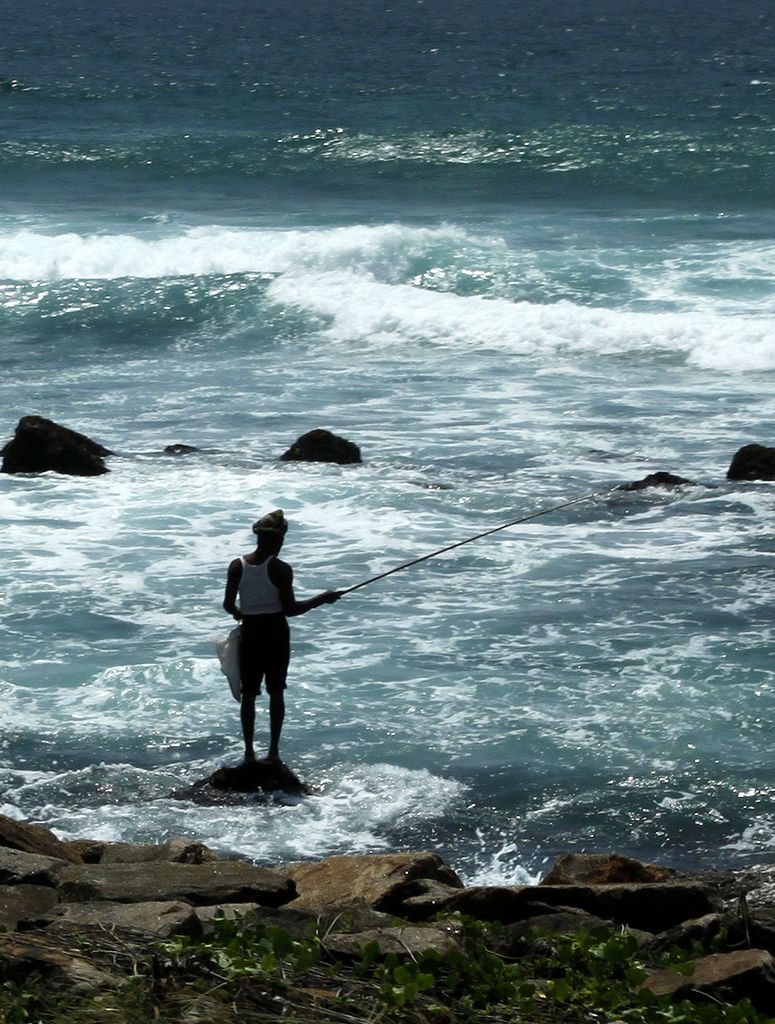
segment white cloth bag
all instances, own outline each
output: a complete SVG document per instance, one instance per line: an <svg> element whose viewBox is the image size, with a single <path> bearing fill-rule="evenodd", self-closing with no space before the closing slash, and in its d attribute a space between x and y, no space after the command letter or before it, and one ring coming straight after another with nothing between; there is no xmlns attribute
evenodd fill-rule
<svg viewBox="0 0 775 1024"><path fill-rule="evenodd" d="M214 644L222 672L226 675L233 696L237 702L241 700L240 650L241 636L241 628L238 624L228 634L225 638L215 640Z"/></svg>

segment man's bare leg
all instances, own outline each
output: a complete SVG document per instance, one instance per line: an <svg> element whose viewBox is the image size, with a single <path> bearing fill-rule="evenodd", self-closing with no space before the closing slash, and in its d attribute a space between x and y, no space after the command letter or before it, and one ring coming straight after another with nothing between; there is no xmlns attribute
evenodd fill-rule
<svg viewBox="0 0 775 1024"><path fill-rule="evenodd" d="M269 710L270 724L270 742L268 754L266 760L279 762L281 760L279 754L279 742L285 714L284 690L278 689L270 694L270 706Z"/></svg>
<svg viewBox="0 0 775 1024"><path fill-rule="evenodd" d="M243 691L241 702L240 715L243 735L245 746L245 762L252 762L256 761L256 757L253 743L254 739L255 717L255 694L247 694Z"/></svg>

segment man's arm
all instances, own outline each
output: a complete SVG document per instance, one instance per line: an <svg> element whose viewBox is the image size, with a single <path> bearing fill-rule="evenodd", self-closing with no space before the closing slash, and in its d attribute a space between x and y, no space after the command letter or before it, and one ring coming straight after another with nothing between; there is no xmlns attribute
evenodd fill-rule
<svg viewBox="0 0 775 1024"><path fill-rule="evenodd" d="M301 601L296 600L293 588L293 571L290 565L275 558L269 567L269 575L272 583L277 587L285 616L291 617L301 615L323 604L335 603L341 596L338 591L326 591L314 597Z"/></svg>
<svg viewBox="0 0 775 1024"><path fill-rule="evenodd" d="M239 558L232 561L229 566L223 604L225 611L231 615L238 621L242 619L242 614L236 603L239 585L242 573L242 563Z"/></svg>

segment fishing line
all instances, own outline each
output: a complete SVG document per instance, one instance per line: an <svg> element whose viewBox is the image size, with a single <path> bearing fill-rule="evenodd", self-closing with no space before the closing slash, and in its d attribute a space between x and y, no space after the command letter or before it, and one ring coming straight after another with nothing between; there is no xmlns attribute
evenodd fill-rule
<svg viewBox="0 0 775 1024"><path fill-rule="evenodd" d="M339 591L341 595L347 594L398 572L452 550L509 528L558 511L584 501L590 500L608 493L616 488L610 488L603 491L597 491L527 515L477 534L401 564L391 569L360 582L346 589Z"/></svg>

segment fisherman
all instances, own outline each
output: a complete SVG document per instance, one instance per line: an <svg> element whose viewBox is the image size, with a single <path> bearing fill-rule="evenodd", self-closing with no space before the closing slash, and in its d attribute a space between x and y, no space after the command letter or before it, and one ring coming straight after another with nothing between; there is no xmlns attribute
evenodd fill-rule
<svg viewBox="0 0 775 1024"><path fill-rule="evenodd" d="M257 539L256 551L233 560L229 566L223 608L241 623L240 668L242 686L241 705L241 723L245 746L245 762L256 762L253 742L255 721L255 701L264 680L269 695L270 742L266 761L280 763L279 742L285 714L284 692L290 655L290 633L286 617L301 615L323 604L335 603L342 595L338 591L328 591L303 601L296 601L293 588L293 571L290 565L278 558L288 527L282 510L275 510L254 523L252 530Z"/></svg>

